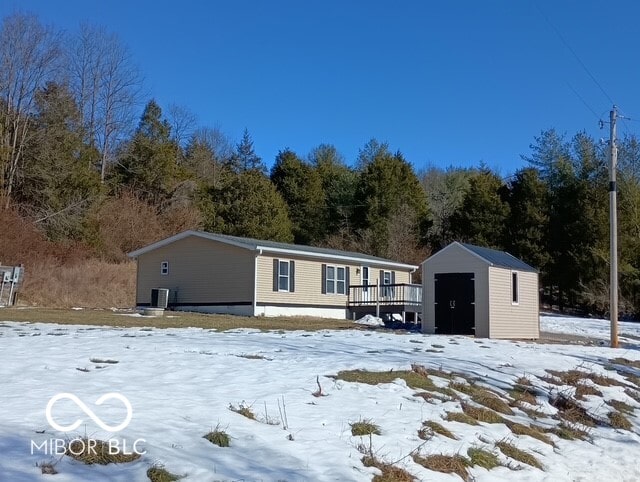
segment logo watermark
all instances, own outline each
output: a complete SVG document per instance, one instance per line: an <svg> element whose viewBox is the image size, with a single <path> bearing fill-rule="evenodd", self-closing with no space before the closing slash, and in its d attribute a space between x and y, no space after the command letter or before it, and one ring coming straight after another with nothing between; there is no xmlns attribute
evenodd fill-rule
<svg viewBox="0 0 640 482"><path fill-rule="evenodd" d="M109 455L122 454L135 454L142 455L147 452L138 447L147 440L139 438L130 443L124 438L116 438L112 435L109 439L103 442L88 438L52 438L39 442L31 440L31 454L38 453L56 456L67 454L74 455L88 454L95 455L98 449L106 444ZM61 425L54 420L53 413L53 407L59 401L65 399L70 400L100 428L112 434L123 430L130 424L133 414L132 405L124 395L114 392L107 393L99 397L93 404L99 406L110 400L117 400L123 404L126 410L126 415L123 421L116 425L110 425L97 416L91 408L75 395L67 392L55 394L48 402L45 411L46 418L50 426L54 429L61 432L70 432L79 428L85 420L79 418L69 425Z"/></svg>

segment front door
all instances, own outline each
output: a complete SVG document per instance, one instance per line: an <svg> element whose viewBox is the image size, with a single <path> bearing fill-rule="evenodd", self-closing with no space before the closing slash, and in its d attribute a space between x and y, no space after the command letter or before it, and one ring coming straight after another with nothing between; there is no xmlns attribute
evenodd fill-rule
<svg viewBox="0 0 640 482"><path fill-rule="evenodd" d="M362 287L362 301L366 303L370 301L370 287L369 289L370 281L370 271L368 266L361 266L362 278L361 283Z"/></svg>
<svg viewBox="0 0 640 482"><path fill-rule="evenodd" d="M475 326L475 282L473 273L442 273L434 275L435 287L435 330L437 334L474 334Z"/></svg>

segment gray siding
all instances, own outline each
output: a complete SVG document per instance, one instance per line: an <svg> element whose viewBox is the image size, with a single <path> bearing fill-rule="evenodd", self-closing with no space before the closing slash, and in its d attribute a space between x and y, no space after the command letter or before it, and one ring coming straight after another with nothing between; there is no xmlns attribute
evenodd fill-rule
<svg viewBox="0 0 640 482"><path fill-rule="evenodd" d="M475 322L476 328L475 333L477 337L489 337L489 320L488 265L485 261L458 245L452 244L435 254L423 263L423 322L422 329L424 333L435 334L435 290L434 275L440 273L474 273L475 281Z"/></svg>
<svg viewBox="0 0 640 482"><path fill-rule="evenodd" d="M489 337L494 338L539 338L539 306L538 277L537 273L518 271L493 267L489 267L490 321L491 319ZM512 272L517 272L518 280L518 304L512 303Z"/></svg>
<svg viewBox="0 0 640 482"><path fill-rule="evenodd" d="M193 235L138 256L138 269L136 304L150 303L151 288L167 288L171 290L170 301L181 304L252 303L254 295L254 270L255 254L248 250L194 236ZM161 275L161 264L164 260L169 262L169 275Z"/></svg>

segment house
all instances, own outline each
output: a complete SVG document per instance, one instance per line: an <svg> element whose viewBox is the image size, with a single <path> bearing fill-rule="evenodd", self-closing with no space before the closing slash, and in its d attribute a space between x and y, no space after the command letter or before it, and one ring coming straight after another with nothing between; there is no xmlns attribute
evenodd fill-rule
<svg viewBox="0 0 640 482"><path fill-rule="evenodd" d="M169 290L168 301L169 307L183 310L256 316L303 315L345 319L359 308L375 309L374 300L379 310L380 299L400 307L400 297L409 290L404 286L421 287L411 284L411 274L419 267L359 253L238 237L198 231L186 231L132 252L128 256L137 259L137 281L136 304L143 307L152 305L152 289L163 288ZM381 285L379 290L374 289L377 282Z"/></svg>
<svg viewBox="0 0 640 482"><path fill-rule="evenodd" d="M473 334L477 337L490 338L519 338L534 339L539 337L539 294L537 270L506 252L461 243L453 242L424 261L422 266L423 280L423 332L433 334Z"/></svg>

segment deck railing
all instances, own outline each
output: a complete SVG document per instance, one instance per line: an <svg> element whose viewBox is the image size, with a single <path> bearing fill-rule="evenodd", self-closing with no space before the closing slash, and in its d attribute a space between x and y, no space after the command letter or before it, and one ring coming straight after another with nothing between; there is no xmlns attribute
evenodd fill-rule
<svg viewBox="0 0 640 482"><path fill-rule="evenodd" d="M385 306L394 305L414 306L419 307L422 305L422 286L418 284L413 284L399 283L401 284L367 285L349 285L349 291L348 304L350 307L357 306L372 306L381 305Z"/></svg>

